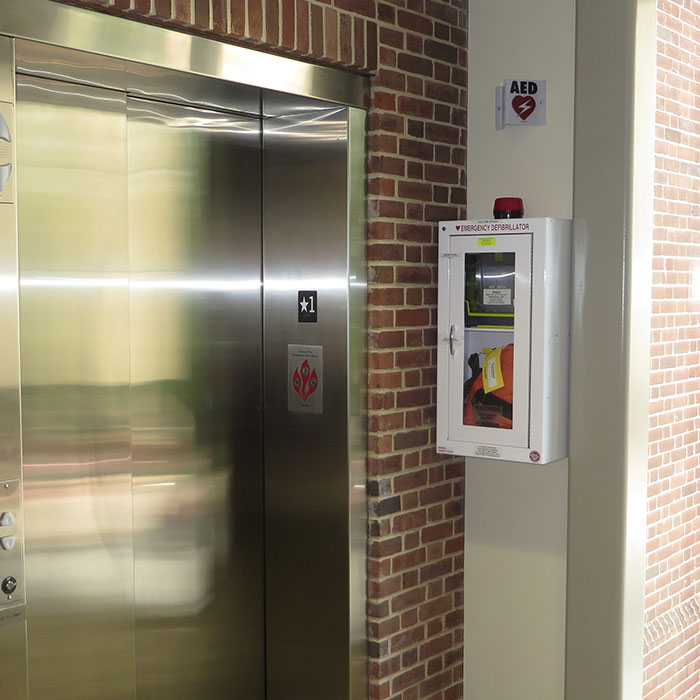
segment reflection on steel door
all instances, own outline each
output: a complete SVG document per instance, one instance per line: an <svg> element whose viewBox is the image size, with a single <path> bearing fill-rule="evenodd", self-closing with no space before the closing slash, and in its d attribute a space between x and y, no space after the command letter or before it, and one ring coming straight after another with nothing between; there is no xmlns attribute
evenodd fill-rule
<svg viewBox="0 0 700 700"><path fill-rule="evenodd" d="M259 120L127 98L121 92L23 76L18 79L18 188L22 385L24 448L29 684L31 700L183 699L264 698L261 420L260 181L260 131Z"/></svg>

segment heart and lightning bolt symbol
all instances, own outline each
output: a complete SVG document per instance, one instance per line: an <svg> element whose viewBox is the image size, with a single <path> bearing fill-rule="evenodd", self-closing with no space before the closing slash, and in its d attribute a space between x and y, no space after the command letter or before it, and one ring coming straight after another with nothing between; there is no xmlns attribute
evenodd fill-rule
<svg viewBox="0 0 700 700"><path fill-rule="evenodd" d="M537 105L535 99L531 96L526 96L518 95L513 98L512 103L513 108L520 118L524 121L533 113Z"/></svg>

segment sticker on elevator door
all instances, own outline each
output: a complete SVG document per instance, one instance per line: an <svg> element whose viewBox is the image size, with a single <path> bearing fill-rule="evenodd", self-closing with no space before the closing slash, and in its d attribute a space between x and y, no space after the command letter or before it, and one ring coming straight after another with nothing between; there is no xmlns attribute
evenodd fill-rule
<svg viewBox="0 0 700 700"><path fill-rule="evenodd" d="M298 291L298 322L303 323L316 323L317 321L318 302L316 290L308 290L304 291Z"/></svg>
<svg viewBox="0 0 700 700"><path fill-rule="evenodd" d="M296 412L323 413L323 346L301 345L288 345L288 410Z"/></svg>

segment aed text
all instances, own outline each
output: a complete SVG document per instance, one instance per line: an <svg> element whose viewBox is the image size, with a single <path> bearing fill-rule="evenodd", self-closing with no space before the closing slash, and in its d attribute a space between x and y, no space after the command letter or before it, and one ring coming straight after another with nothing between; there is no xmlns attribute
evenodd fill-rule
<svg viewBox="0 0 700 700"><path fill-rule="evenodd" d="M538 87L536 82L528 81L520 81L512 80L510 88L510 94L533 95L538 92Z"/></svg>

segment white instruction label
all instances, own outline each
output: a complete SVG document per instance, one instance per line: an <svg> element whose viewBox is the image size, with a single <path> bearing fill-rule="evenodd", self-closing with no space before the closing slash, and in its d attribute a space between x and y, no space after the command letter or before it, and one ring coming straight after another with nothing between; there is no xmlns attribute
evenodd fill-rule
<svg viewBox="0 0 700 700"><path fill-rule="evenodd" d="M500 457L500 449L494 446L480 445L476 445L474 451L476 456L491 457Z"/></svg>
<svg viewBox="0 0 700 700"><path fill-rule="evenodd" d="M483 290L483 302L484 306L510 306L512 303L512 290L505 288L487 288Z"/></svg>

